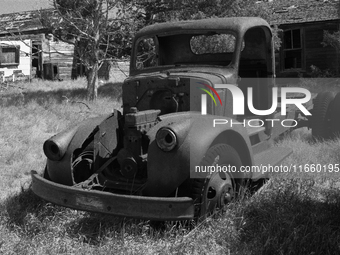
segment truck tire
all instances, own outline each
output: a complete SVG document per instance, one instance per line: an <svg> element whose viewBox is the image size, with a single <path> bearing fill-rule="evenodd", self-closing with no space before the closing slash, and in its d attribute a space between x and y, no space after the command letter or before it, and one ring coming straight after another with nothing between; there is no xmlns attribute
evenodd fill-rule
<svg viewBox="0 0 340 255"><path fill-rule="evenodd" d="M242 179L240 173L221 172L207 173L206 178L191 179L191 195L194 200L195 206L195 220L202 221L209 215L213 213L215 209L222 208L231 201L236 198L241 189L242 184L244 183L244 179ZM200 167L217 166L231 166L236 168L239 170L242 164L240 157L234 148L226 144L218 144L213 146L207 151L205 156L200 163Z"/></svg>
<svg viewBox="0 0 340 255"><path fill-rule="evenodd" d="M332 104L331 115L331 125L332 135L337 136L335 137L340 137L340 92L338 92L335 97Z"/></svg>
<svg viewBox="0 0 340 255"><path fill-rule="evenodd" d="M314 139L319 140L323 140L328 139L330 138L332 133L330 120L331 118L331 111L332 107L331 107L334 96L332 92L326 91L328 92L322 92L318 94L314 101L313 112L313 114L311 120L312 135Z"/></svg>

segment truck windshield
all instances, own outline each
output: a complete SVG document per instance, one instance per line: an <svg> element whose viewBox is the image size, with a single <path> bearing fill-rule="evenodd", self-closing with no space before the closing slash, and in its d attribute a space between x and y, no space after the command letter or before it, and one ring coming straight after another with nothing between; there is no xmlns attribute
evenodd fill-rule
<svg viewBox="0 0 340 255"><path fill-rule="evenodd" d="M236 39L233 34L224 32L220 33L213 31L209 31L204 33L174 34L172 35L143 37L138 40L135 46L136 55L135 60L135 68L140 70L143 69L163 66L204 65L210 65L227 66L231 63L235 49Z"/></svg>

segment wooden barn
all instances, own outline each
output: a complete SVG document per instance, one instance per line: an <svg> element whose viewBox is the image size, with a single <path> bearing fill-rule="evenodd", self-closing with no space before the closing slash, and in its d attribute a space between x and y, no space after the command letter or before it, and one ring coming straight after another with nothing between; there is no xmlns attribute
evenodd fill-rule
<svg viewBox="0 0 340 255"><path fill-rule="evenodd" d="M273 9L273 14L271 24L282 30L279 34L282 42L280 50L277 53L277 59L276 68L278 77L289 77L299 75L308 75L311 71L311 66L315 66L321 70L329 70L339 76L340 70L340 52L330 46L325 47L322 43L325 30L332 32L340 30L340 0L306 0L274 1L268 3Z"/></svg>
<svg viewBox="0 0 340 255"><path fill-rule="evenodd" d="M13 81L26 79L39 78L54 80L68 79L71 78L73 62L73 55L74 49L73 45L68 44L55 40L43 26L40 22L38 10L25 12L0 15L0 81Z"/></svg>

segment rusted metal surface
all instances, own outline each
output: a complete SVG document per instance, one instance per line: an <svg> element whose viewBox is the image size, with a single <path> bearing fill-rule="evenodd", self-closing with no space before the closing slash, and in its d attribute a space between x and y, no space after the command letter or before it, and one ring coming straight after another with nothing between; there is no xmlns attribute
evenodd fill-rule
<svg viewBox="0 0 340 255"><path fill-rule="evenodd" d="M215 18L196 20L185 21L166 23L160 23L146 27L140 30L136 35L136 37L144 36L146 35L171 33L183 31L184 32L188 32L191 30L201 31L210 30L229 30L234 31L238 33L242 33L246 31L250 28L258 26L264 26L269 27L269 24L264 20L260 18L254 17L234 17L230 18Z"/></svg>
<svg viewBox="0 0 340 255"><path fill-rule="evenodd" d="M268 92L273 84L271 31L267 22L259 18L226 18L189 21L155 25L141 30L134 41L130 77L123 83L123 115L116 111L111 115L85 121L79 125L74 132L69 131L50 140L45 179L32 172L33 190L38 196L54 203L75 209L105 213L122 216L158 220L180 220L200 217L194 212L200 205L193 183L199 178L201 184L208 178L209 172L195 174L195 167L202 165L210 148L230 148L237 160L230 160L238 165L251 166L259 162L277 164L291 152L291 150L272 150L271 156L266 157L271 150L273 139L287 130L273 127L273 131L267 127L247 130L243 125L230 126L224 125L212 126L215 118L241 122L249 116L233 115L231 94L225 89L218 88L215 84L228 84L237 86L244 90L251 87L256 91L254 103L257 109L269 109L272 95ZM225 41L233 45L224 52L202 54L193 52L188 46L192 37L199 35L207 36L220 34L227 35ZM152 47L155 58L146 64L136 65L137 61L138 42L157 34L161 39ZM215 104L210 100L207 104L207 115L201 115L201 90L197 89L198 84L205 84L218 93L221 105ZM242 183L246 179L267 178L267 175L239 172L231 174L236 183ZM228 201L225 188L221 188L221 192L217 192L209 209L213 210L218 205L218 201ZM223 155L216 151L215 160L223 159ZM295 117L297 113L293 110L287 116ZM158 61L158 65L149 65L153 61ZM176 42L184 46L179 48ZM183 60L178 62L177 56Z"/></svg>
<svg viewBox="0 0 340 255"><path fill-rule="evenodd" d="M80 210L104 213L109 214L126 217L131 217L156 220L183 220L193 218L194 210L193 200L188 197L169 198L159 197L149 197L122 195L105 192L93 191L84 190L54 183L43 178L34 171L32 171L32 190L40 197L56 204Z"/></svg>

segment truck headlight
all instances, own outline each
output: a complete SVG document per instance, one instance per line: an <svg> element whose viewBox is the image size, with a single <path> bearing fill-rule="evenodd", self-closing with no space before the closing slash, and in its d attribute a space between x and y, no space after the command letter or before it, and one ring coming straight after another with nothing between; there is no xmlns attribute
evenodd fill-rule
<svg viewBox="0 0 340 255"><path fill-rule="evenodd" d="M175 147L177 144L177 138L174 132L170 129L166 127L162 127L164 128L159 129L156 135L156 142L159 148L164 151L166 152L170 151L175 148Z"/></svg>
<svg viewBox="0 0 340 255"><path fill-rule="evenodd" d="M51 139L49 139L44 142L43 147L44 152L47 158L53 161L57 161L61 159L64 155L66 150L61 148L60 145L53 140Z"/></svg>

